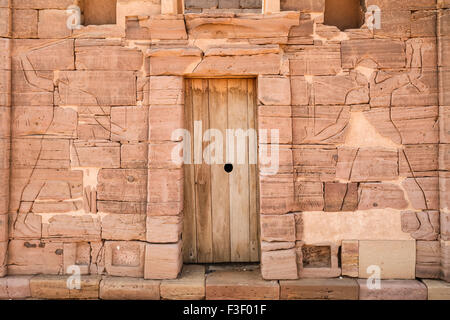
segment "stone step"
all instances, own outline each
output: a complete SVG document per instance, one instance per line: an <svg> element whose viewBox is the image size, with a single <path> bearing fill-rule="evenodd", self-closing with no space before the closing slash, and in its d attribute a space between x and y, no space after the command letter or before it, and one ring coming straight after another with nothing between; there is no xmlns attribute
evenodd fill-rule
<svg viewBox="0 0 450 320"><path fill-rule="evenodd" d="M213 271L206 276L206 300L274 300L279 299L279 285L277 281L267 281L263 280L259 269L254 270L221 270Z"/></svg>
<svg viewBox="0 0 450 320"><path fill-rule="evenodd" d="M379 288L374 287L373 289L368 286L368 280L362 279L357 280L359 287L359 299L362 300L427 300L427 287L422 282L415 280L381 280Z"/></svg>
<svg viewBox="0 0 450 320"><path fill-rule="evenodd" d="M358 284L355 279L342 278L344 279L332 278L330 279L302 279L296 280L280 281L280 299L293 300L313 299L316 300L322 299L331 300L358 300L358 293L359 289Z"/></svg>
<svg viewBox="0 0 450 320"><path fill-rule="evenodd" d="M443 281L437 280L423 279L422 282L426 285L428 292L428 300L450 300L450 283Z"/></svg>

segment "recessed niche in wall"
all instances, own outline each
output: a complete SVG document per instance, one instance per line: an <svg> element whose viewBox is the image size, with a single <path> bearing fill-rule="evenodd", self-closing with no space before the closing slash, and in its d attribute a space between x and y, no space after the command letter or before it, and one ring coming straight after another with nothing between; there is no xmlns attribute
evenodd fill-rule
<svg viewBox="0 0 450 320"><path fill-rule="evenodd" d="M304 268L331 268L331 250L330 246L320 246L304 245L302 248L303 260L303 264Z"/></svg>
<svg viewBox="0 0 450 320"><path fill-rule="evenodd" d="M83 13L84 17L84 25L99 25L116 24L116 12L117 0L81 0L80 3L80 7Z"/></svg>
<svg viewBox="0 0 450 320"><path fill-rule="evenodd" d="M326 0L325 5L324 24L337 27L341 30L360 28L364 23L364 0Z"/></svg>

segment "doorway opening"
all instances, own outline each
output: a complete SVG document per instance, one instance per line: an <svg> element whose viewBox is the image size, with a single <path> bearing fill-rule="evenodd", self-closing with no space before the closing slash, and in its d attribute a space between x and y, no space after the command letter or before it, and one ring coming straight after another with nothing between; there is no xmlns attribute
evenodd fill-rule
<svg viewBox="0 0 450 320"><path fill-rule="evenodd" d="M219 79L190 78L185 80L185 128L190 134L190 154L184 165L184 208L183 253L185 263L213 263L258 262L260 257L259 232L258 183L256 125L256 80L252 78Z"/></svg>

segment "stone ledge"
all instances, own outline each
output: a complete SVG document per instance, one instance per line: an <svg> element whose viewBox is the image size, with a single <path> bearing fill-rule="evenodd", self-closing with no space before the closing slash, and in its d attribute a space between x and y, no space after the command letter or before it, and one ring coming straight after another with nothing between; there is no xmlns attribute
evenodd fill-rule
<svg viewBox="0 0 450 320"><path fill-rule="evenodd" d="M330 279L308 279L272 281L262 280L259 268L252 268L210 267L207 274L203 265L185 265L179 279L173 280L145 280L140 278L101 276L81 276L81 290L67 289L67 281L70 275L61 276L51 275L21 276L11 275L0 279L0 300L51 299L73 300L77 299L106 300L204 300L276 300L397 300L450 300L450 284L443 281L427 279L417 280L381 280L381 288L377 290L370 290L367 286L367 279L334 278Z"/></svg>

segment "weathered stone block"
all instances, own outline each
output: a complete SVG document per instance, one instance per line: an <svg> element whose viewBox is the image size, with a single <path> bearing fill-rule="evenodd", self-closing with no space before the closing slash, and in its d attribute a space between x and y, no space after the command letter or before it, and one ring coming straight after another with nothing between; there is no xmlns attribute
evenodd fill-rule
<svg viewBox="0 0 450 320"><path fill-rule="evenodd" d="M139 215L144 214L145 216L146 210L146 206L145 202L133 202L111 201L97 201L98 213L125 214L132 214Z"/></svg>
<svg viewBox="0 0 450 320"><path fill-rule="evenodd" d="M360 198L358 208L359 210L376 209L390 208L397 209L403 209L407 208L408 204L404 197L404 193L402 189L398 186L394 184L382 183L362 183L360 186Z"/></svg>
<svg viewBox="0 0 450 320"><path fill-rule="evenodd" d="M33 276L9 276L4 278L0 278L0 299L26 299L31 297L30 284L30 280Z"/></svg>
<svg viewBox="0 0 450 320"><path fill-rule="evenodd" d="M146 244L145 264L144 277L146 279L176 279L182 268L183 261L182 260L182 242L180 241L175 244Z"/></svg>
<svg viewBox="0 0 450 320"><path fill-rule="evenodd" d="M399 153L399 172L401 176L413 177L421 177L425 176L436 175L436 171L438 170L438 145L434 144L428 145L405 145L404 150Z"/></svg>
<svg viewBox="0 0 450 320"><path fill-rule="evenodd" d="M183 179L184 171L181 169L170 170L164 169L150 169L148 173L148 202L153 203L165 203L181 201L183 200Z"/></svg>
<svg viewBox="0 0 450 320"><path fill-rule="evenodd" d="M10 238L19 239L40 239L42 235L42 216L29 212L27 213L9 213L9 234Z"/></svg>
<svg viewBox="0 0 450 320"><path fill-rule="evenodd" d="M205 266L201 265L185 265L179 278L174 280L163 280L160 287L161 297L162 299L173 300L201 300L205 298Z"/></svg>
<svg viewBox="0 0 450 320"><path fill-rule="evenodd" d="M290 105L291 101L290 80L286 77L269 77L265 76L258 78L258 99L260 104L267 105Z"/></svg>
<svg viewBox="0 0 450 320"><path fill-rule="evenodd" d="M180 128L184 127L183 121L184 121L183 109L183 105L151 105L149 111L149 134L148 138L151 142L168 141L180 141L182 137L172 137L174 131Z"/></svg>
<svg viewBox="0 0 450 320"><path fill-rule="evenodd" d="M262 277L266 280L294 279L298 279L297 269L297 258L295 249L290 249L286 250L281 250L265 252L261 252L261 271Z"/></svg>
<svg viewBox="0 0 450 320"><path fill-rule="evenodd" d="M426 285L427 289L428 296L428 300L450 300L450 283L447 283L443 281L425 279L421 281Z"/></svg>
<svg viewBox="0 0 450 320"><path fill-rule="evenodd" d="M432 37L436 36L436 13L432 11L415 11L417 12L412 12L411 17L411 37Z"/></svg>
<svg viewBox="0 0 450 320"><path fill-rule="evenodd" d="M413 280L381 280L380 287L379 289L370 289L367 284L367 280L359 279L357 281L359 285L359 299L362 300L427 300L427 289L425 285L419 281Z"/></svg>
<svg viewBox="0 0 450 320"><path fill-rule="evenodd" d="M293 149L293 162L297 181L303 180L310 181L332 181L335 179L336 167L338 156L336 147L302 146L297 148Z"/></svg>
<svg viewBox="0 0 450 320"><path fill-rule="evenodd" d="M374 181L379 181L396 180L398 177L398 150L371 148L357 148L340 147L338 150L338 159L336 171L336 177L339 179L344 179L357 182Z"/></svg>
<svg viewBox="0 0 450 320"><path fill-rule="evenodd" d="M38 10L28 10L30 9L22 10L16 10L18 9L12 11L13 30L13 38L38 38Z"/></svg>
<svg viewBox="0 0 450 320"><path fill-rule="evenodd" d="M148 107L111 107L111 139L114 141L143 141L147 140L148 134Z"/></svg>
<svg viewBox="0 0 450 320"><path fill-rule="evenodd" d="M311 75L315 76L336 75L341 71L341 54L338 47L326 47L296 52L290 60L289 67L290 65L290 74L294 76L301 75Z"/></svg>
<svg viewBox="0 0 450 320"><path fill-rule="evenodd" d="M184 104L184 85L182 77L166 76L151 76L150 79L150 105L180 105Z"/></svg>
<svg viewBox="0 0 450 320"><path fill-rule="evenodd" d="M147 218L146 241L153 243L175 243L179 241L181 237L181 233L183 228L182 222L182 218L179 216L148 216Z"/></svg>
<svg viewBox="0 0 450 320"><path fill-rule="evenodd" d="M308 89L309 85L306 80L305 77L296 76L292 76L291 79L291 101L292 105L308 105L309 103L309 94Z"/></svg>
<svg viewBox="0 0 450 320"><path fill-rule="evenodd" d="M69 19L69 15L67 14L66 10L39 10L38 33L38 38L43 39L47 38L49 39L53 39L69 37L72 33L71 29L67 28L67 20Z"/></svg>
<svg viewBox="0 0 450 320"><path fill-rule="evenodd" d="M345 276L353 277L357 278L359 274L359 240L343 240L341 247L341 255L342 275Z"/></svg>
<svg viewBox="0 0 450 320"><path fill-rule="evenodd" d="M346 106L316 106L312 107L294 107L292 113L293 117L292 121L293 125L293 144L330 144L343 143L345 138L350 117L350 109Z"/></svg>
<svg viewBox="0 0 450 320"><path fill-rule="evenodd" d="M355 68L362 57L368 58L374 60L380 68L401 68L405 67L406 62L405 49L405 45L402 41L386 39L376 39L368 40L354 40L342 41L341 47L342 59L342 68Z"/></svg>
<svg viewBox="0 0 450 320"><path fill-rule="evenodd" d="M287 215L273 215L275 216L267 215L262 215L260 219L261 219L261 240L270 242L277 241L295 241L296 234L295 233L295 219L293 214L289 214Z"/></svg>
<svg viewBox="0 0 450 320"><path fill-rule="evenodd" d="M8 274L12 275L23 274L58 274L62 272L63 262L63 244L59 242L42 242L38 240L31 240L27 241L21 240L10 240L8 248Z"/></svg>
<svg viewBox="0 0 450 320"><path fill-rule="evenodd" d="M409 199L412 205L415 209L422 210L435 210L439 209L439 181L438 177L424 177L422 178L406 178L402 183L402 185L405 189Z"/></svg>
<svg viewBox="0 0 450 320"><path fill-rule="evenodd" d="M411 33L411 11L403 10L395 10L390 11L383 11L381 29L374 28L374 35L377 36L395 38L406 38L410 37Z"/></svg>
<svg viewBox="0 0 450 320"><path fill-rule="evenodd" d="M136 71L140 70L143 63L143 55L140 50L132 49L116 46L101 47L97 46L85 46L81 47L77 46L75 51L76 59L76 70L102 70L125 71Z"/></svg>
<svg viewBox="0 0 450 320"><path fill-rule="evenodd" d="M315 94L315 105L341 105L364 104L369 102L369 90L367 80L352 72L350 75L326 76L318 76L314 78L313 86Z"/></svg>
<svg viewBox="0 0 450 320"><path fill-rule="evenodd" d="M405 212L402 212L402 231L409 232L414 239L431 241L432 240L437 240L439 233L439 229L440 219L438 211L428 211L416 212L409 211Z"/></svg>
<svg viewBox="0 0 450 320"><path fill-rule="evenodd" d="M145 246L145 242L133 241L105 241L105 267L108 274L113 276L142 278L144 274Z"/></svg>
<svg viewBox="0 0 450 320"><path fill-rule="evenodd" d="M267 117L260 116L258 119L258 129L259 135L258 139L260 144L264 143L265 144L269 143L274 144L288 144L292 143L292 121L291 117ZM278 136L278 140L279 141L274 137Z"/></svg>
<svg viewBox="0 0 450 320"><path fill-rule="evenodd" d="M280 174L274 175L261 176L259 183L260 183L260 209L262 214L283 214L291 211L294 194L293 177L289 174Z"/></svg>
<svg viewBox="0 0 450 320"><path fill-rule="evenodd" d="M43 169L51 168L53 169L68 168L70 159L69 144L69 140L63 139L40 139L30 138L28 139L13 139L12 144L12 166L15 168L45 168Z"/></svg>
<svg viewBox="0 0 450 320"><path fill-rule="evenodd" d="M99 298L105 300L160 300L160 281L151 280L147 280L121 276L123 277L107 277L103 278L100 284Z"/></svg>
<svg viewBox="0 0 450 320"><path fill-rule="evenodd" d="M42 223L42 237L49 239L58 239L58 241L83 241L81 240L90 241L100 241L100 233L101 231L99 219L90 215L55 215Z"/></svg>
<svg viewBox="0 0 450 320"><path fill-rule="evenodd" d="M145 240L145 236L146 228L145 224L146 216L142 214L137 215L131 214L110 214L102 217L102 239L113 240Z"/></svg>
<svg viewBox="0 0 450 320"><path fill-rule="evenodd" d="M97 200L108 200L142 202L146 200L147 196L147 170L141 169L103 169L99 171L98 177Z"/></svg>
<svg viewBox="0 0 450 320"><path fill-rule="evenodd" d="M121 147L121 160L120 158L122 168L133 169L142 169L147 167L147 151L149 146L145 143L139 143L135 144L122 144Z"/></svg>
<svg viewBox="0 0 450 320"><path fill-rule="evenodd" d="M440 244L441 252L441 279L447 281L445 282L450 282L450 241L447 241L441 240L441 246Z"/></svg>
<svg viewBox="0 0 450 320"><path fill-rule="evenodd" d="M163 142L165 143L153 144L148 144L148 167L152 169L171 169L180 168L183 164L181 160L180 162L172 160L172 154L176 149L180 150L182 142ZM180 157L182 156L180 153Z"/></svg>
<svg viewBox="0 0 450 320"><path fill-rule="evenodd" d="M71 144L70 158L71 156L71 167L89 167L112 168L120 168L121 155L120 154L120 145L115 143L95 143L75 142Z"/></svg>
<svg viewBox="0 0 450 320"><path fill-rule="evenodd" d="M59 105L82 105L89 106L96 105L105 106L136 105L136 79L133 71L66 71L59 73L58 84L58 91L56 94L56 99Z"/></svg>
<svg viewBox="0 0 450 320"><path fill-rule="evenodd" d="M397 107L389 109L377 108L364 112L364 114L367 118L383 136L388 138L397 143L402 144L416 144L437 143L439 140L439 130L436 125L438 118L438 107Z"/></svg>
<svg viewBox="0 0 450 320"><path fill-rule="evenodd" d="M295 181L294 191L295 203L296 209L300 211L322 211L324 207L324 201L323 184L322 182L300 181Z"/></svg>
<svg viewBox="0 0 450 320"><path fill-rule="evenodd" d="M274 300L279 299L279 284L275 281L266 281L262 279L259 270L254 270L250 271L216 271L207 275L206 282L206 300L232 300L237 299L248 300L252 300L256 299L261 300Z"/></svg>
<svg viewBox="0 0 450 320"><path fill-rule="evenodd" d="M85 276L81 277L81 289L70 289L67 284L69 278L65 276L43 275L33 277L30 281L31 297L38 299L50 299L54 300L63 299L83 299L81 300L90 299L99 299L99 288L101 277L99 276Z"/></svg>
<svg viewBox="0 0 450 320"><path fill-rule="evenodd" d="M440 277L440 257L441 259L440 250L440 241L416 241L416 278L439 279Z"/></svg>
<svg viewBox="0 0 450 320"><path fill-rule="evenodd" d="M324 299L329 300L358 300L359 287L356 280L350 279L298 279L300 280L280 281L280 299L293 300L306 300L310 299L315 300L320 300Z"/></svg>
<svg viewBox="0 0 450 320"><path fill-rule="evenodd" d="M372 274L368 268L371 266L378 266L380 269L380 274L381 279L415 279L416 250L416 245L414 240L407 240L397 241L393 240L389 241L377 240L372 241L368 240L361 240L359 243L359 278L369 278Z"/></svg>
<svg viewBox="0 0 450 320"><path fill-rule="evenodd" d="M324 12L325 8L325 0L281 0L280 2L281 10L285 11L289 11L291 10L295 11L314 12Z"/></svg>
<svg viewBox="0 0 450 320"><path fill-rule="evenodd" d="M358 203L358 187L357 183L325 183L324 188L324 211L332 212L341 211L353 211L357 209Z"/></svg>

